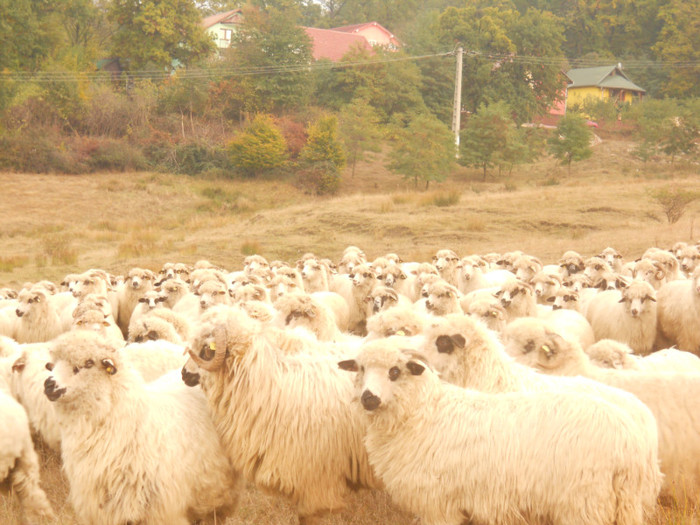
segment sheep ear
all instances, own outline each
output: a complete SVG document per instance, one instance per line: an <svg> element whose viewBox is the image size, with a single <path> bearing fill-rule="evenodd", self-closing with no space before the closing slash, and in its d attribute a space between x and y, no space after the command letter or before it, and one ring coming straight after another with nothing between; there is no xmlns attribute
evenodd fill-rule
<svg viewBox="0 0 700 525"><path fill-rule="evenodd" d="M420 375L424 372L425 368L425 365L415 361L407 361L406 365L411 374L416 376Z"/></svg>
<svg viewBox="0 0 700 525"><path fill-rule="evenodd" d="M112 360L110 359L104 359L100 362L105 370L109 375L113 375L117 373L117 369Z"/></svg>
<svg viewBox="0 0 700 525"><path fill-rule="evenodd" d="M649 295L646 295L645 298L645 300L649 300L653 302L657 302L657 300L653 297Z"/></svg>
<svg viewBox="0 0 700 525"><path fill-rule="evenodd" d="M618 302L618 303L622 303L625 302L625 297L623 296Z"/></svg>
<svg viewBox="0 0 700 525"><path fill-rule="evenodd" d="M548 297L544 300L547 302L553 303L556 299L556 297L552 296Z"/></svg>
<svg viewBox="0 0 700 525"><path fill-rule="evenodd" d="M359 369L357 362L353 359L349 359L351 360L346 360L338 362L338 364L339 368L346 371L357 372Z"/></svg>
<svg viewBox="0 0 700 525"><path fill-rule="evenodd" d="M15 372L20 373L24 370L26 363L26 357L22 356L15 361L12 366L12 372Z"/></svg>
<svg viewBox="0 0 700 525"><path fill-rule="evenodd" d="M466 343L466 341L463 335L459 334L454 334L450 336L450 338L454 345L458 347L459 348L464 348Z"/></svg>

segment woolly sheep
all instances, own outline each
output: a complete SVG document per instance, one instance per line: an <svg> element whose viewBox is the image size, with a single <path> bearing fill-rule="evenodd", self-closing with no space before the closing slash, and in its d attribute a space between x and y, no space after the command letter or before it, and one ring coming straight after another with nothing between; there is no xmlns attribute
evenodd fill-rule
<svg viewBox="0 0 700 525"><path fill-rule="evenodd" d="M334 276L332 289L331 290L344 298L348 306L348 330L353 333L362 335L365 331L365 322L367 317L366 298L377 283L376 274L369 264L366 263L355 266L353 273L347 276L343 275L338 275Z"/></svg>
<svg viewBox="0 0 700 525"><path fill-rule="evenodd" d="M538 317L548 323L556 326L555 331L561 334L565 334L576 339L584 349L593 344L595 341L594 331L585 316L575 310L565 309L559 309L541 313Z"/></svg>
<svg viewBox="0 0 700 525"><path fill-rule="evenodd" d="M367 262L366 255L360 248L353 246L347 246L345 249L338 264L338 269L339 273L344 273L348 274L352 272L355 266L362 264Z"/></svg>
<svg viewBox="0 0 700 525"><path fill-rule="evenodd" d="M579 293L576 291L568 287L562 286L551 296L547 298L547 303L551 305L553 310L561 309L565 309L579 311L581 314L581 306L579 300Z"/></svg>
<svg viewBox="0 0 700 525"><path fill-rule="evenodd" d="M109 302L111 309L111 313L116 321L118 317L119 299L118 294L111 284L110 276L103 270L97 269L91 269L77 275L77 279L71 291L74 297L81 303L87 295L93 294L106 297Z"/></svg>
<svg viewBox="0 0 700 525"><path fill-rule="evenodd" d="M662 492L663 497L695 503L700 502L700 423L696 415L700 412L700 374L680 373L632 372L600 368L592 364L578 343L564 339L556 334L549 334L543 344L529 352L515 351L512 355L519 361L535 368L543 373L570 376L584 376L632 393L650 408L657 421L659 440L659 454L661 470L665 477Z"/></svg>
<svg viewBox="0 0 700 525"><path fill-rule="evenodd" d="M517 279L511 279L502 285L496 293L496 297L498 297L503 307L506 311L509 321L519 317L529 316L533 316L537 314L537 306L532 287L528 284Z"/></svg>
<svg viewBox="0 0 700 525"><path fill-rule="evenodd" d="M128 338L128 326L133 311L137 304L139 299L148 291L154 288L155 274L150 270L139 268L132 268L128 273L124 283L117 293L119 303L116 322L122 331L124 337Z"/></svg>
<svg viewBox="0 0 700 525"><path fill-rule="evenodd" d="M336 324L333 312L324 304L308 294L302 293L288 293L280 297L273 305L277 313L272 323L279 328L303 326L314 334L321 341L332 341L337 340L342 336Z"/></svg>
<svg viewBox="0 0 700 525"><path fill-rule="evenodd" d="M371 315L375 315L381 311L400 305L408 306L413 303L406 297L402 295L392 288L384 285L379 285L374 287L366 298L367 310L367 315L368 319Z"/></svg>
<svg viewBox="0 0 700 525"><path fill-rule="evenodd" d="M479 289L499 287L508 280L515 277L513 273L507 270L495 270L489 271L486 262L480 257L475 255L462 258L459 265L458 284L458 289L464 294Z"/></svg>
<svg viewBox="0 0 700 525"><path fill-rule="evenodd" d="M315 258L309 258L304 261L299 268L302 278L305 292L310 293L320 291L329 291L330 271L327 266L323 265Z"/></svg>
<svg viewBox="0 0 700 525"><path fill-rule="evenodd" d="M555 296L556 292L562 287L562 277L558 272L546 271L541 270L534 275L530 280L536 299L539 304L547 304L550 297Z"/></svg>
<svg viewBox="0 0 700 525"><path fill-rule="evenodd" d="M26 519L31 522L41 519L54 520L55 516L45 493L40 486L40 475L39 462L31 436L27 415L24 409L10 394L10 390L4 379L0 378L0 419L2 423L0 427L0 484L9 480L9 485L19 498Z"/></svg>
<svg viewBox="0 0 700 525"><path fill-rule="evenodd" d="M0 336L4 336L14 338L16 337L16 328L19 321L16 312L18 304L15 291L15 297L11 297L9 296L0 300Z"/></svg>
<svg viewBox="0 0 700 525"><path fill-rule="evenodd" d="M700 268L696 268L689 279L671 281L663 285L657 292L657 308L658 330L661 335L680 349L700 355Z"/></svg>
<svg viewBox="0 0 700 525"><path fill-rule="evenodd" d="M618 273L621 271L623 263L623 258L621 254L615 249L611 247L605 247L598 256L604 259L610 266L613 271Z"/></svg>
<svg viewBox="0 0 700 525"><path fill-rule="evenodd" d="M365 427L360 417L350 406L353 391L351 377L337 369L337 357L301 352L288 354L281 351L268 331L235 307L218 307L204 315L192 341L190 353L191 360L183 370L183 380L190 385L200 384L209 401L209 406L227 456L249 481L257 486L288 497L296 505L301 525L314 524L323 513L343 508L350 486L374 487L378 484L369 465L362 441Z"/></svg>
<svg viewBox="0 0 700 525"><path fill-rule="evenodd" d="M370 461L392 499L401 506L419 515L426 524L488 523L498 525L521 523L548 522L560 524L643 524L645 508L653 507L656 495L647 490L647 473L655 467L646 450L640 450L636 426L623 410L593 396L564 392L526 392L491 394L461 388L443 381L420 359L399 350L390 340L378 340L365 344L356 359L339 362L341 368L357 372L355 393L368 423L365 441ZM616 429L601 435L600 428Z"/></svg>
<svg viewBox="0 0 700 525"><path fill-rule="evenodd" d="M51 301L49 292L39 286L33 286L29 289L24 289L19 292L16 313L18 320L15 331L15 339L20 343L28 343L49 341L64 332L61 317Z"/></svg>
<svg viewBox="0 0 700 525"><path fill-rule="evenodd" d="M437 251L432 260L440 275L446 282L453 286L458 287L458 281L459 265L460 259L453 250L445 249Z"/></svg>
<svg viewBox="0 0 700 525"><path fill-rule="evenodd" d="M185 342L171 323L161 317L155 316L145 316L140 319L134 324L130 326L130 330L128 342L134 342L141 343L147 341L165 340L178 345L184 345Z"/></svg>
<svg viewBox="0 0 700 525"><path fill-rule="evenodd" d="M56 340L52 348L52 376L45 381L45 394L55 405L61 420L63 469L70 484L70 500L80 523L90 524L121 525L128 522L184 524L217 510L224 516L234 506L237 496L237 477L226 458L207 410L206 400L200 390L186 388L174 373L147 385L140 376L113 347L97 338L67 334Z"/></svg>
<svg viewBox="0 0 700 525"><path fill-rule="evenodd" d="M646 355L652 351L656 337L657 313L655 289L646 281L633 281L628 287L621 291L604 291L597 294L589 303L586 315L593 329L596 341L607 338L613 339L628 344L637 354Z"/></svg>
<svg viewBox="0 0 700 525"><path fill-rule="evenodd" d="M130 318L127 331L127 335L131 333L132 325L135 325L139 318L145 315L152 310L159 307L167 300L167 296L160 293L160 291L154 289L146 292L139 298Z"/></svg>
<svg viewBox="0 0 700 525"><path fill-rule="evenodd" d="M246 285L235 287L237 288L231 290L231 303L233 304L251 300L269 302L270 298L269 292L267 287L261 284L246 284Z"/></svg>
<svg viewBox="0 0 700 525"><path fill-rule="evenodd" d="M667 271L661 262L646 258L636 262L632 272L632 276L634 279L646 281L652 285L657 291L668 281L667 276Z"/></svg>
<svg viewBox="0 0 700 525"><path fill-rule="evenodd" d="M679 262L675 255L663 249L653 247L646 250L642 256L642 259L648 258L659 262L666 271L666 277L667 281L670 281L683 278L684 277L681 271Z"/></svg>
<svg viewBox="0 0 700 525"><path fill-rule="evenodd" d="M496 297L490 297L487 296L470 302L465 313L472 317L481 321L490 329L495 331L500 332L505 328L507 321L507 313Z"/></svg>
<svg viewBox="0 0 700 525"><path fill-rule="evenodd" d="M543 265L539 259L531 255L523 254L515 259L512 264L516 278L527 283L531 283L532 278L539 272L542 271Z"/></svg>
<svg viewBox="0 0 700 525"><path fill-rule="evenodd" d="M164 280L179 279L184 282L188 282L190 273L194 268L184 263L165 263L158 274L162 277L161 282Z"/></svg>
<svg viewBox="0 0 700 525"><path fill-rule="evenodd" d="M633 350L623 343L609 339L602 339L584 350L593 364L603 368L614 368L620 370L639 370L663 372L700 372L700 357L686 351L670 348L656 351L644 357L633 354Z"/></svg>
<svg viewBox="0 0 700 525"><path fill-rule="evenodd" d="M612 272L612 269L605 259L601 257L596 256L588 258L585 262L585 267L583 271L584 275L590 279L592 283L596 283L600 279L604 272Z"/></svg>
<svg viewBox="0 0 700 525"><path fill-rule="evenodd" d="M98 334L105 339L110 339L116 345L120 346L124 344L124 339L120 329L116 324L111 316L106 316L101 310L92 309L84 311L81 315L74 318L72 330L90 330Z"/></svg>
<svg viewBox="0 0 700 525"><path fill-rule="evenodd" d="M450 313L462 313L462 309L460 305L460 294L457 288L445 281L441 280L429 285L428 286L428 295L425 303L425 307L428 313L437 316L446 315Z"/></svg>
<svg viewBox="0 0 700 525"><path fill-rule="evenodd" d="M186 341L190 338L191 324L185 316L168 308L157 307L146 314L142 319L151 320L155 318L159 318L169 323L174 329L177 335L181 341ZM179 342L168 337L167 339L173 342ZM138 332L138 328L134 330Z"/></svg>
<svg viewBox="0 0 700 525"><path fill-rule="evenodd" d="M184 346L164 340L148 341L130 343L118 349L118 354L143 377L144 381L150 382L173 370L180 370L187 360Z"/></svg>
<svg viewBox="0 0 700 525"><path fill-rule="evenodd" d="M173 311L183 315L188 319L193 321L199 318L202 313L212 306L219 304L230 304L230 299L229 290L226 284L216 279L209 279L199 283L194 292L189 293L179 300L172 309Z"/></svg>
<svg viewBox="0 0 700 525"><path fill-rule="evenodd" d="M398 305L381 311L367 319L367 333L366 340L389 337L395 335L403 335L409 337L414 336L418 336L422 331L426 321L426 317L418 313L412 306L404 305Z"/></svg>
<svg viewBox="0 0 700 525"><path fill-rule="evenodd" d="M269 297L270 301L273 302L286 293L304 292L303 283L299 284L301 281L301 277L299 274L299 282L287 275L277 274L272 277L268 283Z"/></svg>
<svg viewBox="0 0 700 525"><path fill-rule="evenodd" d="M559 266L562 270L563 277L568 277L583 271L585 267L583 257L578 252L572 251L566 251L561 257L558 262Z"/></svg>

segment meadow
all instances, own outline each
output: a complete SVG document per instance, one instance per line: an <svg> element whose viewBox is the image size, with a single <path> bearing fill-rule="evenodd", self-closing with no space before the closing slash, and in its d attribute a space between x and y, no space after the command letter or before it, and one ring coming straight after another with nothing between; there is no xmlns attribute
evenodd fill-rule
<svg viewBox="0 0 700 525"><path fill-rule="evenodd" d="M596 146L594 156L573 166L570 173L549 157L532 165L516 166L511 174L491 172L484 182L480 171L458 168L449 179L423 192L384 168L381 156L358 166L354 178L346 173L338 196L310 197L286 179L236 180L196 178L158 173L110 173L70 176L0 173L0 287L20 287L24 282L44 279L59 280L66 274L98 267L119 275L135 265L157 270L166 262L191 262L204 259L231 270L240 268L245 256L256 253L268 258L293 262L309 251L336 261L347 245L361 246L369 258L396 251L404 260L428 261L439 248L451 248L461 255L519 250L538 256L545 264L555 262L567 250L576 250L586 257L612 245L628 259L638 258L650 246L669 247L675 242L700 240L700 200L690 204L679 222L671 225L649 191L675 187L700 192L700 166L688 160L640 162L631 155L632 142L608 138ZM360 492L351 500L348 509L325 520L329 525L410 524L415 519L395 508L384 494ZM260 493L249 485L242 493L236 515L225 521L226 525L295 523L293 508L283 499ZM68 488L57 455L39 444L42 461L42 482L59 517L56 523L71 525L75 521L67 499ZM660 507L651 524L700 524L700 511L686 508ZM0 524L19 525L21 521L16 498L0 495Z"/></svg>

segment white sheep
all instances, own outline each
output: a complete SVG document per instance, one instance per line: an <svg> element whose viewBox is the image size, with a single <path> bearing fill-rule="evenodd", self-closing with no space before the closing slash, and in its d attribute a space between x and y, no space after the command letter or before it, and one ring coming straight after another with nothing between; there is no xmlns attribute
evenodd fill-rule
<svg viewBox="0 0 700 525"><path fill-rule="evenodd" d="M298 265L302 278L305 292L310 293L320 291L328 291L331 274L330 269L314 257L303 258Z"/></svg>
<svg viewBox="0 0 700 525"><path fill-rule="evenodd" d="M542 271L543 265L539 259L531 255L523 254L515 259L512 264L516 278L526 283L531 283L532 278L539 272Z"/></svg>
<svg viewBox="0 0 700 525"><path fill-rule="evenodd" d="M0 483L7 482L19 499L26 519L32 523L40 519L54 520L55 516L47 497L40 485L40 475L39 462L31 436L27 415L23 407L11 396L9 387L0 376L0 419L2 423L0 427Z"/></svg>
<svg viewBox="0 0 700 525"><path fill-rule="evenodd" d="M540 313L538 317L544 321L556 327L555 331L560 334L575 338L579 343L585 349L595 342L595 338L593 328L586 318L580 313L574 310L568 309L557 309Z"/></svg>
<svg viewBox="0 0 700 525"><path fill-rule="evenodd" d="M60 313L50 300L51 294L41 286L32 286L31 288L21 290L18 295L16 313L18 320L15 331L15 339L21 343L28 343L49 341L64 332L63 324Z"/></svg>
<svg viewBox="0 0 700 525"><path fill-rule="evenodd" d="M165 263L159 272L162 281L172 279L179 279L184 282L188 282L190 273L193 269L193 267L184 263Z"/></svg>
<svg viewBox="0 0 700 525"><path fill-rule="evenodd" d="M417 336L421 333L426 322L426 317L418 313L412 306L404 305L398 305L381 311L367 319L367 333L366 340L389 337L395 335L401 335L409 337L413 336Z"/></svg>
<svg viewBox="0 0 700 525"><path fill-rule="evenodd" d="M311 295L303 293L287 293L280 297L273 305L277 313L272 323L279 328L289 327L291 329L301 326L314 333L320 341L335 341L343 337L335 321L335 316L331 309Z"/></svg>
<svg viewBox="0 0 700 525"><path fill-rule="evenodd" d="M118 352L126 362L140 374L146 382L150 382L162 376L171 371L181 369L187 360L184 346L164 340L146 340L148 341L130 343L125 346L118 348Z"/></svg>
<svg viewBox="0 0 700 525"><path fill-rule="evenodd" d="M633 350L625 344L611 339L603 339L584 349L592 363L603 368L613 368L621 370L632 370L680 372L700 372L700 357L686 351L670 348L656 351L646 356L640 356L633 354Z"/></svg>
<svg viewBox="0 0 700 525"><path fill-rule="evenodd" d="M656 495L648 490L648 473L656 467L646 450L640 449L636 426L625 412L595 396L557 391L489 394L466 389L444 382L422 360L400 350L389 339L365 343L356 359L339 362L341 368L357 372L355 391L368 423L365 441L371 464L394 502L419 516L427 524L489 523L496 525L510 525L515 523L600 524L643 524L645 509L654 507Z"/></svg>
<svg viewBox="0 0 700 525"><path fill-rule="evenodd" d="M528 284L517 279L512 279L504 283L495 294L499 299L507 314L508 321L520 317L537 315L537 304L532 287Z"/></svg>
<svg viewBox="0 0 700 525"><path fill-rule="evenodd" d="M675 280L665 284L657 291L657 316L659 333L678 348L700 355L700 269L696 268L689 279Z"/></svg>
<svg viewBox="0 0 700 525"><path fill-rule="evenodd" d="M592 283L597 283L604 272L611 272L613 271L607 261L601 257L595 256L588 258L585 262L585 267L583 271L584 275L588 277Z"/></svg>
<svg viewBox="0 0 700 525"><path fill-rule="evenodd" d="M156 275L150 270L139 268L132 268L128 273L124 282L117 294L119 304L116 321L122 332L124 337L128 338L128 326L133 311L138 303L138 300L148 291L153 289Z"/></svg>
<svg viewBox="0 0 700 525"><path fill-rule="evenodd" d="M437 251L432 260L433 264L437 269L442 278L451 285L457 287L458 285L458 276L460 259L454 251L449 249L443 249Z"/></svg>
<svg viewBox="0 0 700 525"><path fill-rule="evenodd" d="M121 331L111 316L105 315L103 311L95 309L90 309L84 311L74 319L72 330L90 330L99 334L103 338L112 340L116 345L120 346L124 344L124 339Z"/></svg>
<svg viewBox="0 0 700 525"><path fill-rule="evenodd" d="M572 376L584 376L632 393L650 408L657 421L659 440L659 454L661 471L665 475L662 496L693 503L700 503L700 422L696 416L700 411L700 374L682 373L632 372L601 368L592 364L579 344L554 334L549 334L543 344L529 352L515 351L511 354L519 361L535 368L543 373Z"/></svg>
<svg viewBox="0 0 700 525"><path fill-rule="evenodd" d="M165 340L178 345L184 345L186 340L183 339L172 324L161 317L152 315L143 317L130 326L129 342L134 342L141 343L147 341Z"/></svg>
<svg viewBox="0 0 700 525"><path fill-rule="evenodd" d="M572 251L566 251L558 261L559 266L562 270L563 277L569 277L582 272L585 268L583 257L578 252Z"/></svg>
<svg viewBox="0 0 700 525"><path fill-rule="evenodd" d="M202 313L212 306L219 304L230 304L231 298L227 284L217 279L207 279L207 280L199 282L193 292L189 293L183 297L173 306L172 310L182 315L191 321L198 319Z"/></svg>
<svg viewBox="0 0 700 525"><path fill-rule="evenodd" d="M16 336L16 328L19 321L16 312L18 304L17 297L17 292L15 292L13 297L8 295L0 300L0 336L15 338Z"/></svg>
<svg viewBox="0 0 700 525"><path fill-rule="evenodd" d="M562 285L554 294L548 298L546 302L551 305L553 310L564 309L574 310L581 313L581 307L579 299L579 293L571 288Z"/></svg>
<svg viewBox="0 0 700 525"><path fill-rule="evenodd" d="M621 271L624 262L622 255L615 249L611 247L607 247L597 256L604 259L610 266L613 271L617 273Z"/></svg>
<svg viewBox="0 0 700 525"><path fill-rule="evenodd" d="M151 321L156 318L158 318L170 324L175 331L177 338L169 336L164 338L179 345L181 341L186 341L190 338L191 324L184 315L167 308L158 307L151 310L140 319L145 322L139 323L135 326L130 326L129 341L136 341L138 334L144 335L145 326L155 326ZM134 329L132 338L132 328ZM152 339L152 337L147 337L147 339Z"/></svg>
<svg viewBox="0 0 700 525"><path fill-rule="evenodd" d="M490 329L500 333L504 329L507 323L507 312L500 303L498 298L491 296L485 296L469 303L465 313L474 318L479 320L486 325Z"/></svg>
<svg viewBox="0 0 700 525"><path fill-rule="evenodd" d="M131 314L127 331L127 335L131 333L132 325L135 325L139 318L145 315L153 309L161 307L161 305L167 301L167 296L156 289L146 291L141 297L139 297L136 305Z"/></svg>
<svg viewBox="0 0 700 525"><path fill-rule="evenodd" d="M508 280L516 277L513 273L507 270L489 270L486 261L482 258L475 255L462 258L459 264L458 283L457 288L464 294L480 289L499 287Z"/></svg>
<svg viewBox="0 0 700 525"><path fill-rule="evenodd" d="M643 280L650 283L657 291L668 281L667 276L667 271L661 262L647 258L643 258L636 262L634 268L631 273L633 278L639 280Z"/></svg>
<svg viewBox="0 0 700 525"><path fill-rule="evenodd" d="M282 350L270 331L234 307L219 307L203 315L199 329L191 341L190 361L183 370L183 380L190 385L199 384L209 400L209 406L227 455L236 469L257 486L288 497L296 507L302 525L313 523L325 512L343 509L350 486L374 487L378 483L371 470L362 441L365 427L360 416L350 406L353 390L351 377L337 368L337 356L306 352L289 353ZM198 371L192 371L191 364L197 364Z"/></svg>
<svg viewBox="0 0 700 525"><path fill-rule="evenodd" d="M539 304L548 304L550 298L555 296L557 292L562 286L562 278L559 272L541 270L534 275L529 281L533 288L536 299Z"/></svg>
<svg viewBox="0 0 700 525"><path fill-rule="evenodd" d="M369 264L365 263L354 267L353 274L347 275L340 274L334 275L333 284L330 291L334 292L342 296L348 306L348 330L353 333L358 334L364 334L367 315L366 298L377 284L376 274Z"/></svg>
<svg viewBox="0 0 700 525"><path fill-rule="evenodd" d="M381 311L398 306L408 306L413 303L405 296L401 294L396 290L388 286L382 285L376 285L370 292L366 299L367 317L375 315Z"/></svg>
<svg viewBox="0 0 700 525"><path fill-rule="evenodd" d="M359 248L355 246L347 246L344 250L338 265L338 269L339 273L344 273L348 274L352 272L355 266L368 262L365 253Z"/></svg>
<svg viewBox="0 0 700 525"><path fill-rule="evenodd" d="M51 350L53 375L45 381L45 396L55 404L61 423L63 470L70 484L70 501L80 523L91 524L120 525L130 522L188 525L192 520L216 511L223 518L233 507L237 498L237 476L227 460L208 412L205 398L200 390L185 388L176 372L148 385L113 347L91 334L67 334L55 341Z"/></svg>
<svg viewBox="0 0 700 525"><path fill-rule="evenodd" d="M652 351L656 337L657 316L656 297L655 291L651 285L644 281L632 281L628 287L621 291L602 291L591 299L586 312L586 316L592 326L596 341L608 338L623 342L630 346L637 354L646 355Z"/></svg>
<svg viewBox="0 0 700 525"><path fill-rule="evenodd" d="M662 265L666 272L666 280L670 281L684 278L680 266L679 262L675 255L668 251L655 247L653 247L646 250L642 256L642 259L648 258L657 261Z"/></svg>

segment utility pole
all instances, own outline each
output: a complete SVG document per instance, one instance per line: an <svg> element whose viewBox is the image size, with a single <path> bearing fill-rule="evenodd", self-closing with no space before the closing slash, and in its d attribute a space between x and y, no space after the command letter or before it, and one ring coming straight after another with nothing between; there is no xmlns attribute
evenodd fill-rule
<svg viewBox="0 0 700 525"><path fill-rule="evenodd" d="M458 159L459 155L461 117L461 104L462 82L463 49L460 45L456 51L456 62L455 85L453 108L452 130L455 136L456 156Z"/></svg>

